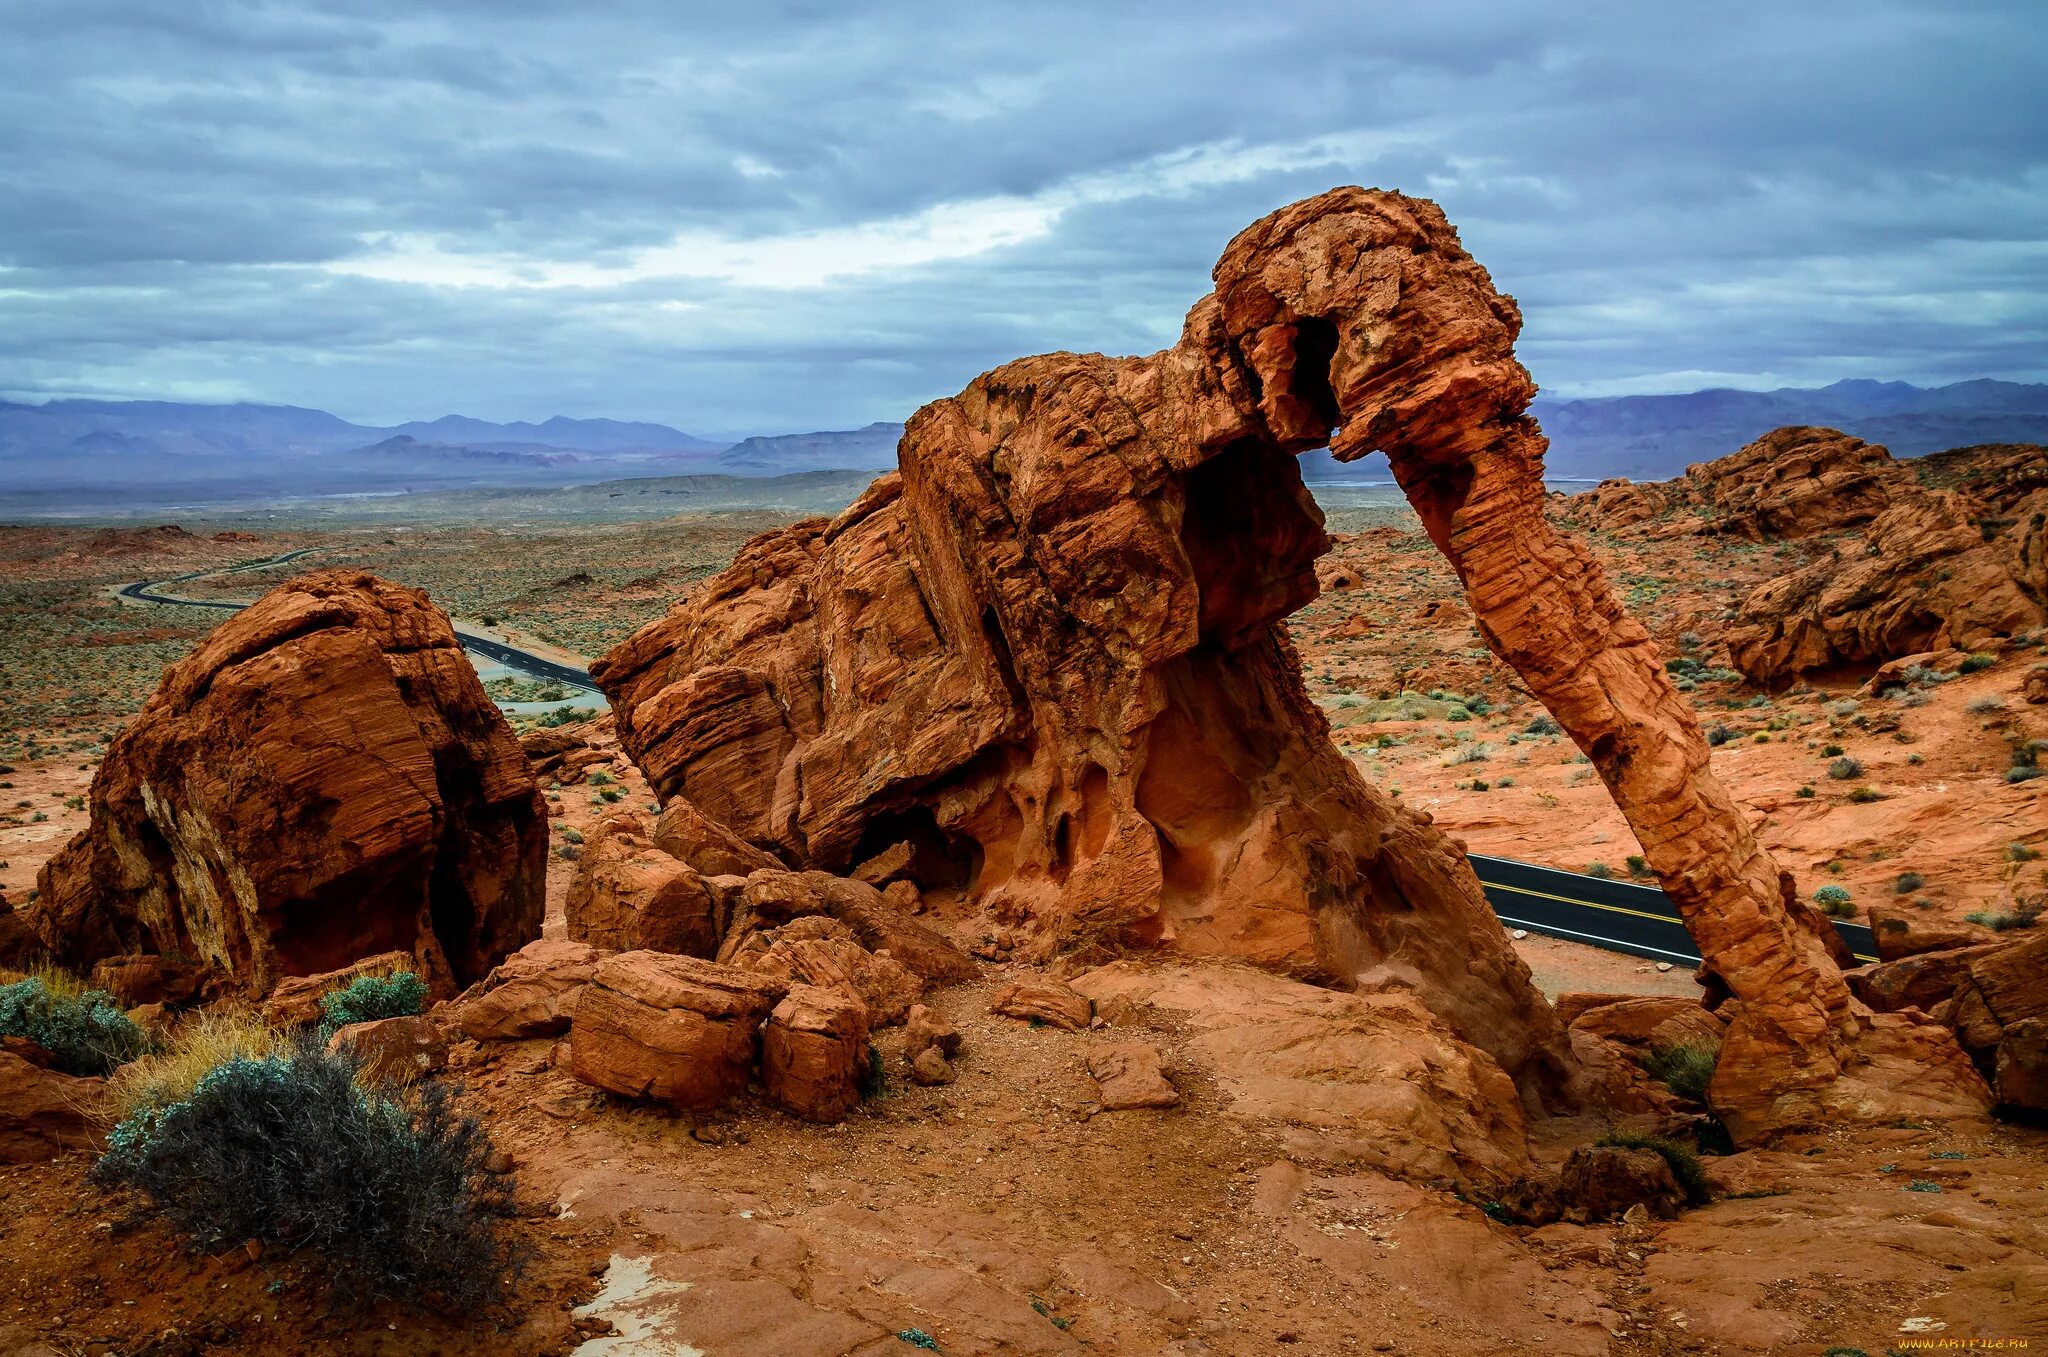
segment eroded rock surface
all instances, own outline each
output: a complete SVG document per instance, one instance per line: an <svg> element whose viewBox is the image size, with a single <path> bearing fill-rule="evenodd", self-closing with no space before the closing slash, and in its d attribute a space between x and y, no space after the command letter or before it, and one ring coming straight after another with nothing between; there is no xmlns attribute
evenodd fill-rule
<svg viewBox="0 0 2048 1357"><path fill-rule="evenodd" d="M91 825L45 865L29 921L59 960L79 967L124 952L181 955L206 963L244 993L266 994L279 978L330 971L375 952L403 950L434 987L447 993L478 978L541 929L546 846L545 805L511 730L482 687L445 616L425 595L356 571L329 570L293 579L225 622L190 656L171 668L140 716L114 740L91 785Z"/></svg>
<svg viewBox="0 0 2048 1357"><path fill-rule="evenodd" d="M613 951L649 950L709 958L718 951L722 926L713 894L698 871L656 846L650 826L635 812L615 812L605 817L587 837L565 900L566 927L570 939Z"/></svg>
<svg viewBox="0 0 2048 1357"><path fill-rule="evenodd" d="M734 834L795 864L841 871L907 841L920 889L960 891L1043 953L1100 942L1226 955L1367 991L1405 990L1512 1074L1533 1103L1559 1097L1568 1080L1567 1042L1452 843L1369 786L1329 741L1326 721L1306 695L1283 620L1314 596L1327 537L1294 455L1325 444L1343 461L1382 451L1432 539L1458 572L1479 629L1592 759L1748 1027L1716 1108L1747 1137L1825 1105L1864 1028L1813 913L1798 903L1708 764L1707 746L1641 626L1622 612L1592 555L1545 522L1541 432L1525 413L1536 387L1512 354L1520 319L1433 204L1391 193L1342 188L1273 213L1232 240L1175 347L1145 358L1052 354L1006 364L911 418L892 472L832 521L810 520L754 539L724 571L606 656L592 672L615 704L620 738L662 796L680 795Z"/></svg>

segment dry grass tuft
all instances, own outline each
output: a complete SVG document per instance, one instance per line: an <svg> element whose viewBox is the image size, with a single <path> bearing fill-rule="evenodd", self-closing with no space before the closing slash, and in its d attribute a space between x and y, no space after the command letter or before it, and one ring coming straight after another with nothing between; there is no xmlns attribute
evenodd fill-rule
<svg viewBox="0 0 2048 1357"><path fill-rule="evenodd" d="M106 1111L115 1120L124 1120L144 1107L166 1107L185 1100L202 1077L225 1062L238 1057L257 1059L290 1051L294 1040L291 1034L265 1023L256 1011L245 1009L226 1009L195 1014L176 1031L163 1051L137 1059L121 1068L108 1081Z"/></svg>

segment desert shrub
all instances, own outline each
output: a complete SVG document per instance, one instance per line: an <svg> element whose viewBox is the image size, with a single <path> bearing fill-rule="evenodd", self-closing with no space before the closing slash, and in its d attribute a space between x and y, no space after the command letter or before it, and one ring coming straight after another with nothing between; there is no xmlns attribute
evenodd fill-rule
<svg viewBox="0 0 2048 1357"><path fill-rule="evenodd" d="M2006 703L1996 695L1987 694L1970 700L1965 705L1965 712L1974 715L1988 715L2004 711Z"/></svg>
<svg viewBox="0 0 2048 1357"><path fill-rule="evenodd" d="M1979 652L1968 655L1958 666L1960 674L1972 674L1994 666L1997 661L1996 657L1986 653Z"/></svg>
<svg viewBox="0 0 2048 1357"><path fill-rule="evenodd" d="M1561 734L1561 725L1552 717L1546 714L1535 717L1524 727L1522 733L1534 736L1552 736Z"/></svg>
<svg viewBox="0 0 2048 1357"><path fill-rule="evenodd" d="M455 1114L446 1088L430 1083L402 1097L360 1088L356 1060L305 1044L284 1055L230 1059L200 1078L184 1101L143 1110L118 1124L91 1176L102 1186L126 1185L143 1194L146 1214L160 1215L202 1250L217 1250L252 1239L286 1250L305 1250L325 1262L338 1298L355 1301L390 1298L461 1312L475 1311L499 1299L521 1260L501 1221L515 1213L509 1182L486 1171L492 1144L475 1120Z"/></svg>
<svg viewBox="0 0 2048 1357"><path fill-rule="evenodd" d="M1828 765L1827 774L1832 780L1845 781L1861 776L1864 770L1859 761L1849 757L1837 757Z"/></svg>
<svg viewBox="0 0 2048 1357"><path fill-rule="evenodd" d="M1920 687L1936 686L1951 681L1955 675L1916 664L1908 667L1904 674L1908 681Z"/></svg>
<svg viewBox="0 0 2048 1357"><path fill-rule="evenodd" d="M324 1018L319 1029L324 1036L353 1023L416 1015L421 1012L426 992L424 982L414 972L402 971L387 976L369 975L358 977L343 988L323 996L319 1003Z"/></svg>
<svg viewBox="0 0 2048 1357"><path fill-rule="evenodd" d="M1710 745L1717 747L1728 743L1738 737L1739 732L1724 724L1718 723L1707 731L1707 739Z"/></svg>
<svg viewBox="0 0 2048 1357"><path fill-rule="evenodd" d="M2024 906L2014 911L2002 911L1988 910L1971 912L1965 916L1968 922L1999 932L2032 927L2037 922L2040 911L2037 907L2032 908Z"/></svg>
<svg viewBox="0 0 2048 1357"><path fill-rule="evenodd" d="M2037 859L2041 855L2020 841L2009 844L2006 857L2012 862L2021 863Z"/></svg>
<svg viewBox="0 0 2048 1357"><path fill-rule="evenodd" d="M1629 875L1636 877L1650 876L1651 871L1646 859L1642 854L1632 854L1627 856L1625 863Z"/></svg>
<svg viewBox="0 0 2048 1357"><path fill-rule="evenodd" d="M107 1110L114 1120L123 1121L146 1109L167 1107L187 1100L203 1076L233 1059L261 1059L287 1052L293 1043L290 1035L265 1023L254 1012L233 1009L199 1012L182 1024L164 1048L142 1056L119 1068L107 1085Z"/></svg>
<svg viewBox="0 0 2048 1357"><path fill-rule="evenodd" d="M1894 883L1894 893L1900 895L1908 895L1921 888L1924 883L1924 877L1916 872L1909 871L1899 874Z"/></svg>
<svg viewBox="0 0 2048 1357"><path fill-rule="evenodd" d="M1684 631L1677 638L1681 647L1688 649L1696 649L1704 643L1704 638L1695 631Z"/></svg>
<svg viewBox="0 0 2048 1357"><path fill-rule="evenodd" d="M564 707L545 714L537 720L536 725L547 728L553 728L589 720L596 714L593 709L577 707Z"/></svg>
<svg viewBox="0 0 2048 1357"><path fill-rule="evenodd" d="M1845 887L1835 884L1827 884L1817 889L1814 894L1814 898L1825 914L1836 917L1847 917L1853 915L1854 909L1850 893Z"/></svg>
<svg viewBox="0 0 2048 1357"><path fill-rule="evenodd" d="M1696 1102L1703 1102L1717 1064L1719 1045L1703 1042L1689 1041L1654 1048L1640 1058L1640 1065L1651 1078L1666 1085L1673 1093Z"/></svg>
<svg viewBox="0 0 2048 1357"><path fill-rule="evenodd" d="M53 986L43 975L33 975L0 988L0 1036L24 1037L50 1053L57 1068L72 1075L104 1075L149 1050L150 1037L125 1015L112 996L102 991Z"/></svg>
<svg viewBox="0 0 2048 1357"><path fill-rule="evenodd" d="M1860 709L1860 705L1856 700L1847 698L1825 703L1825 710L1832 716L1839 718L1845 718L1856 714Z"/></svg>
<svg viewBox="0 0 2048 1357"><path fill-rule="evenodd" d="M2007 769L2004 777L2008 784L2018 784L2048 775L2048 771L2033 765L2016 765Z"/></svg>
<svg viewBox="0 0 2048 1357"><path fill-rule="evenodd" d="M1584 874L1599 879L1608 879L1614 876L1613 870L1605 862L1592 862L1585 868Z"/></svg>
<svg viewBox="0 0 2048 1357"><path fill-rule="evenodd" d="M1649 1150L1663 1157L1684 1192L1688 1205L1705 1205L1712 1197L1711 1187L1699 1155L1689 1146L1664 1138L1625 1132L1615 1132L1602 1137L1595 1143L1599 1146Z"/></svg>
<svg viewBox="0 0 2048 1357"><path fill-rule="evenodd" d="M1932 700L1926 693L1913 690L1900 690L1895 702L1899 706L1909 708L1916 708L1928 705Z"/></svg>
<svg viewBox="0 0 2048 1357"><path fill-rule="evenodd" d="M1845 752L1844 748L1838 744L1831 743L1824 746L1821 751L1822 757L1831 758L1842 756Z"/></svg>
<svg viewBox="0 0 2048 1357"><path fill-rule="evenodd" d="M1856 804L1864 804L1876 802L1884 799L1883 794L1873 787L1865 785L1855 788L1848 796L1849 801Z"/></svg>

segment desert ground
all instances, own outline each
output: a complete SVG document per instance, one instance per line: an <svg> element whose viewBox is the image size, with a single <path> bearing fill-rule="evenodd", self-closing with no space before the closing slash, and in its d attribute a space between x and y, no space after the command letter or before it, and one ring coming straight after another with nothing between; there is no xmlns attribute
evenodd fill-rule
<svg viewBox="0 0 2048 1357"><path fill-rule="evenodd" d="M901 1027L875 1033L887 1079L842 1122L812 1126L747 1093L715 1111L680 1116L609 1095L572 1076L556 1038L452 1043L446 1075L487 1126L518 1186L513 1235L531 1256L508 1304L475 1322L385 1300L366 1312L335 1307L311 1258L254 1244L197 1252L123 1193L88 1185L83 1151L0 1169L0 1352L73 1354L573 1352L595 1357L802 1353L1291 1353L1880 1354L1941 1337L2048 1343L2048 1134L2023 1122L1915 1120L1818 1130L1706 1159L1712 1201L1677 1214L1516 1224L1498 1202L1387 1141L1452 1134L1390 1109L1350 1036L1292 1008L1298 987L1244 967L1068 958L1043 967L1012 962L958 903L936 898L928 918L982 959L979 978L926 997L962 1038L951 1082L924 1087L905 1073ZM249 598L305 567L356 566L426 593L458 621L548 653L587 661L619 643L789 514L757 509L631 521L315 520L264 525L188 516L176 528L28 527L0 530L0 777L0 893L31 902L43 863L88 821L87 790L108 743L220 617L116 597L118 587L312 550L288 567L192 580L191 597ZM1712 766L1803 894L1842 885L1855 908L1903 904L1943 923L2012 912L2042 894L2048 783L2004 778L2014 744L2048 732L2022 690L2043 638L2022 638L1955 679L1878 699L1855 678L1760 689L1729 668L1720 630L1743 594L1817 552L1817 542L1669 541L1595 532L1585 538L1666 657L1694 660L1687 699L1715 741ZM1476 850L1594 874L1646 876L1640 848L1597 775L1480 637L1450 569L1391 490L1326 491L1334 551L1320 564L1323 592L1289 621L1310 692L1342 750L1369 780ZM492 690L521 731L568 729L583 753L571 774L541 778L549 822L544 936L561 941L584 844L620 809L658 810L660 799L604 720L561 724L536 684L499 677ZM1513 944L1546 995L1696 996L1687 971L1532 935ZM1105 1108L1089 1057L1135 1040L1161 1052L1180 1101L1161 1110ZM1095 999L1078 1028L992 1013L990 1001L1019 979L1070 982ZM1589 1114L1532 1121L1532 1155L1550 1166L1602 1130L1671 1126L1664 1114Z"/></svg>

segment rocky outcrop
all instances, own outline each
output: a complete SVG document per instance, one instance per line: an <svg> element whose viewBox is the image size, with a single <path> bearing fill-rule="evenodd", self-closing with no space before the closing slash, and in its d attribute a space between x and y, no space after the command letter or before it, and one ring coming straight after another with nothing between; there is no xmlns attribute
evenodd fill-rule
<svg viewBox="0 0 2048 1357"><path fill-rule="evenodd" d="M979 974L973 960L941 933L910 916L883 892L865 883L824 873L772 870L749 875L720 951L720 961L730 961L737 950L749 946L750 933L805 918L827 917L844 924L853 940L872 953L884 953L926 983L943 984L971 981Z"/></svg>
<svg viewBox="0 0 2048 1357"><path fill-rule="evenodd" d="M577 1079L622 1096L665 1103L678 1110L707 1109L745 1088L759 1061L760 1027L786 993L786 986L764 977L694 958L639 951L604 958L576 1002L570 1034L571 1070Z"/></svg>
<svg viewBox="0 0 2048 1357"><path fill-rule="evenodd" d="M634 812L615 812L606 816L587 836L565 899L566 930L570 939L612 951L648 950L709 958L717 952L723 926L713 894L697 871L654 845L648 824Z"/></svg>
<svg viewBox="0 0 2048 1357"><path fill-rule="evenodd" d="M1727 637L1733 664L1755 683L1776 684L1806 673L1912 659L1919 652L1979 648L2048 622L2048 529L2048 450L2032 445L2002 445L1956 450L1901 464L1884 448L1830 429L1794 426L1775 430L1728 457L1691 466L1680 480L1640 485L1614 480L1560 503L1559 521L1599 531L1635 530L1657 537L1718 533L1760 541L1842 534L1828 554L1759 588L1745 600Z"/></svg>
<svg viewBox="0 0 2048 1357"><path fill-rule="evenodd" d="M1744 600L1726 636L1732 663L1754 682L1775 685L1802 674L1870 664L1913 653L1947 648L1980 649L2048 622L2039 585L2030 590L2014 572L2010 539L2024 534L2016 519L1998 526L1958 493L1918 491L1898 500L1856 537L1847 538L1825 557L1762 586Z"/></svg>
<svg viewBox="0 0 2048 1357"><path fill-rule="evenodd" d="M1688 466L1682 479L1640 484L1617 478L1563 502L1559 516L1571 525L1598 531L1619 531L1645 525L1650 536L1727 535L1755 541L1796 538L1847 529L1874 519L1913 484L1909 472L1884 448L1830 428L1787 426L1768 433L1729 456Z"/></svg>
<svg viewBox="0 0 2048 1357"><path fill-rule="evenodd" d="M1520 321L1434 205L1391 193L1342 188L1274 213L1233 239L1173 348L1142 359L1059 353L1008 363L911 418L898 466L833 521L813 520L755 538L728 568L603 658L592 673L614 702L621 741L658 789L792 863L839 871L901 841L918 849L911 876L924 890L958 890L1045 956L1064 948L1167 944L1359 989L1407 991L1516 1077L1532 1102L1561 1098L1569 1064L1565 1039L1453 844L1368 785L1336 748L1303 685L1284 619L1316 595L1315 563L1329 542L1294 455L1325 444L1344 462L1382 451L1433 541L1457 570L1480 632L1592 759L1749 1030L1716 1108L1748 1137L1827 1103L1863 1029L1813 913L1798 903L1715 775L1691 710L1663 672L1646 631L1621 610L1592 555L1544 521L1543 435L1526 413L1536 387L1512 353ZM1881 1089L1841 1092L1856 1107L1881 1104Z"/></svg>
<svg viewBox="0 0 2048 1357"><path fill-rule="evenodd" d="M2036 928L2019 935L1942 950L1920 952L1850 972L1849 981L1860 997L1885 1014L1911 1008L1934 1013L1946 1023L1992 1085L2000 1102L2037 1111L2048 1111L2038 1096L2048 1085L2048 1066L2043 1066L2042 1025L2048 1022L2048 930Z"/></svg>
<svg viewBox="0 0 2048 1357"><path fill-rule="evenodd" d="M143 712L112 744L91 785L91 825L44 866L29 921L59 960L79 967L118 954L184 955L204 963L244 994L265 994L282 977L328 972L370 954L399 949L444 994L480 978L504 955L540 933L546 849L545 805L512 732L486 694L446 618L423 594L350 570L330 570L291 580L222 624L191 656L170 668Z"/></svg>
<svg viewBox="0 0 2048 1357"><path fill-rule="evenodd" d="M1418 1181L1447 1180L1467 1185L1506 1183L1530 1169L1525 1120L1516 1087L1493 1059L1457 1037L1410 994L1345 994L1234 964L1150 965L1119 961L1076 977L1073 987L1105 1011L1143 1005L1174 1023L1176 1063L1203 1069L1226 1114L1259 1127L1300 1164L1344 1163Z"/></svg>

